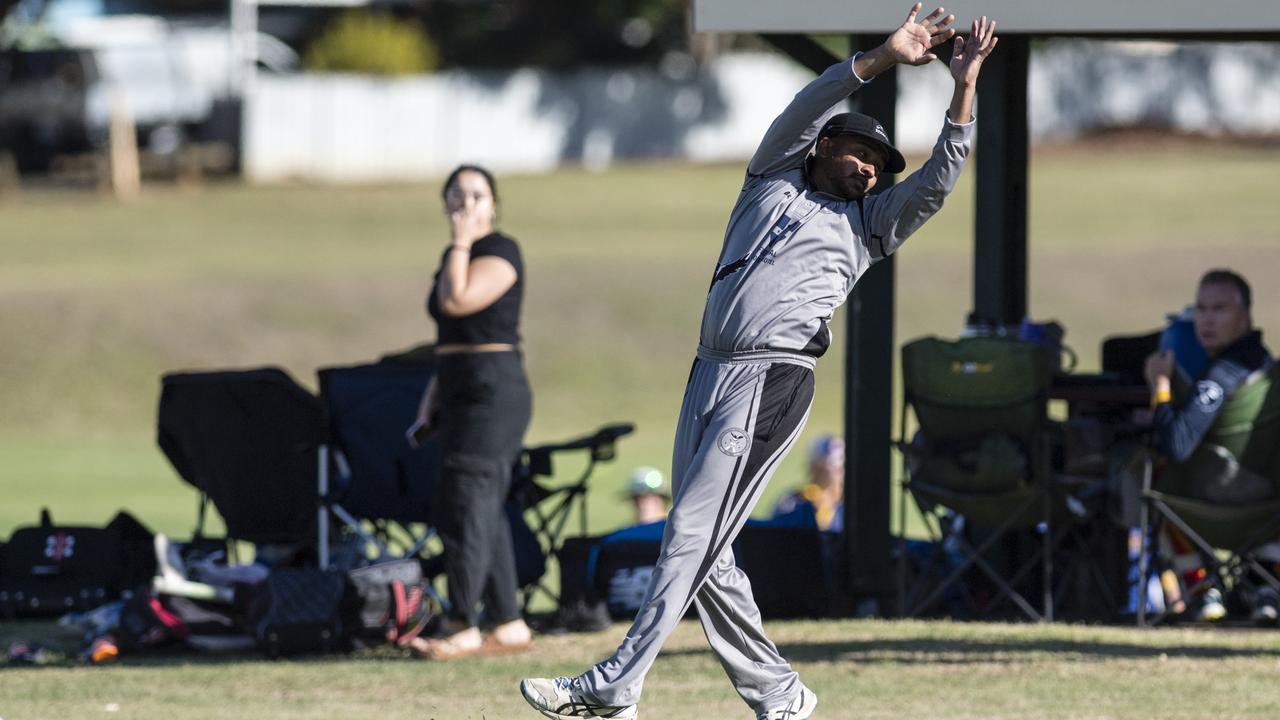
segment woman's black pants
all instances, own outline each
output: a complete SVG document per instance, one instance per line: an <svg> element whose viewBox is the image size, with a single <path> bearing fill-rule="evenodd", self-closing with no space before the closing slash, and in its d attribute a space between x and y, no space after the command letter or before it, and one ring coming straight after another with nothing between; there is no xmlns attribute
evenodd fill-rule
<svg viewBox="0 0 1280 720"><path fill-rule="evenodd" d="M511 487L512 474L532 412L531 394L519 352L505 352L440 355L437 366L443 455L432 510L433 523L443 542L451 619L471 627L478 623L481 600L491 622L498 624L519 618L515 561L510 528L504 506Z"/></svg>

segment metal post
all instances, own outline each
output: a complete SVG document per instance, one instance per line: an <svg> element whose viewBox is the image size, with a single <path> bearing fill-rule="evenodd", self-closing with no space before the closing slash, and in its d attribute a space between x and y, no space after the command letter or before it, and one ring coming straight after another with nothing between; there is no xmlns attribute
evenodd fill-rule
<svg viewBox="0 0 1280 720"><path fill-rule="evenodd" d="M892 397L893 380L895 263L892 255L876 264L860 278L849 298L846 319L846 353L844 431L846 446L845 491L844 495L845 547L849 591L860 603L858 613L880 615L888 611L893 593L890 521ZM891 139L895 136L897 84L897 70L890 70L879 75L853 97L859 111L877 118ZM852 47L873 47L883 39L878 36L852 36ZM893 183L892 175L879 176L876 189L882 191Z"/></svg>
<svg viewBox="0 0 1280 720"><path fill-rule="evenodd" d="M329 536L327 499L329 487L329 477L328 473L329 463L329 448L327 444L321 444L318 449L317 457L318 461L317 476L317 499L318 503L317 520L318 536L317 540L318 564L321 569L327 569L329 562Z"/></svg>
<svg viewBox="0 0 1280 720"><path fill-rule="evenodd" d="M1029 62L1029 40L1026 36L1009 35L1001 38L1000 48L985 63L979 80L977 137L974 158L976 169L975 255L974 276L974 310L978 317L1002 327L1014 326L1021 322L1027 311L1027 220L1028 148L1027 77Z"/></svg>

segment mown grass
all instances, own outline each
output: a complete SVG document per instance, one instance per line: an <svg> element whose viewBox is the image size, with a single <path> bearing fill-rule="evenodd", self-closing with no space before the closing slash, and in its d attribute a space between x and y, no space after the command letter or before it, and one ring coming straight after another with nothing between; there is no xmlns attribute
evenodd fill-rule
<svg viewBox="0 0 1280 720"><path fill-rule="evenodd" d="M1274 718L1280 711L1280 688L1273 679L1280 668L1280 635L1193 629L1144 630L1075 626L956 624L942 622L810 621L768 623L768 632L821 701L815 717L844 720L916 718L1027 719ZM575 673L608 654L625 629L620 624L602 633L539 638L535 650L525 655L431 664L387 650L365 651L350 657L268 661L256 657L168 655L129 659L107 667L8 668L0 670L0 711L7 720L115 717L141 720L308 719L318 717L380 717L389 720L498 720L536 717L521 700L515 686L523 676ZM647 680L640 717L680 720L742 718L750 715L722 673L696 623L685 622L676 630Z"/></svg>

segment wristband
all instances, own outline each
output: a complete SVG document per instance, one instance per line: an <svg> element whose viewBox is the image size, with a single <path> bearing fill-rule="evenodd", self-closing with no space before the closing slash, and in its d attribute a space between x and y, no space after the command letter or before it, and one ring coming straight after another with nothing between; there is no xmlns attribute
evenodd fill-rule
<svg viewBox="0 0 1280 720"><path fill-rule="evenodd" d="M1172 398L1170 383L1167 378L1161 377L1157 383L1153 399L1153 405L1157 405L1171 402Z"/></svg>
<svg viewBox="0 0 1280 720"><path fill-rule="evenodd" d="M466 252L469 254L471 251L471 247L455 243L451 243L447 248L447 252L451 252L455 250L458 250Z"/></svg>

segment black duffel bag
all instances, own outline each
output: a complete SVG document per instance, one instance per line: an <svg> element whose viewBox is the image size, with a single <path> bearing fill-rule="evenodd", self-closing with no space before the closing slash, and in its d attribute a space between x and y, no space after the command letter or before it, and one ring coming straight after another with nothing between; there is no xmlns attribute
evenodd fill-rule
<svg viewBox="0 0 1280 720"><path fill-rule="evenodd" d="M118 537L116 533L105 528L54 525L47 509L41 511L41 525L16 529L0 551L0 615L11 617L35 617L61 615L68 612L92 609L118 596L121 570Z"/></svg>
<svg viewBox="0 0 1280 720"><path fill-rule="evenodd" d="M343 598L348 598L346 573L340 571L309 568L281 568L272 571L262 586L254 592L254 634L260 646L270 658L300 654L344 652L350 648L345 634L349 628L342 618L352 616Z"/></svg>

